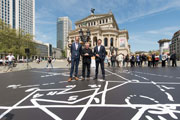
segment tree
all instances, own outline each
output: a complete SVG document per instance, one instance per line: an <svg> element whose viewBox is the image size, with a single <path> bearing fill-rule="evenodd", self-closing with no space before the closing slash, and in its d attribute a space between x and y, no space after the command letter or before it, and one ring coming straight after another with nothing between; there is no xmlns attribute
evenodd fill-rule
<svg viewBox="0 0 180 120"><path fill-rule="evenodd" d="M6 54L10 52L11 52L16 56L18 55L23 56L27 55L25 53L25 48L29 48L30 50L30 55L34 55L37 54L36 45L34 41L33 43L33 35L27 34L25 34L22 30L18 30L14 29L8 24L4 23L0 18L0 54Z"/></svg>

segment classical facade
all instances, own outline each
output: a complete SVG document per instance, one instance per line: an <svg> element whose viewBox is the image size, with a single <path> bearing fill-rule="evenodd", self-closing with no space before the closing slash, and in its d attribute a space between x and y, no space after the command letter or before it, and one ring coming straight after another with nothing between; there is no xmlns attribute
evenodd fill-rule
<svg viewBox="0 0 180 120"><path fill-rule="evenodd" d="M110 49L110 48L114 47L118 55L119 54L121 53L126 55L130 53L130 46L128 43L129 36L127 30L120 30L118 26L114 16L112 13L107 13L109 14L92 14L85 18L79 21L75 22L75 30L73 30L69 33L68 37L67 48L67 56L71 55L70 54L70 50L68 46L70 46L74 41L76 36L79 36L79 32L81 28L84 33L86 33L88 29L91 32L90 39L91 48L94 48L97 44L97 40L100 39L102 40L102 43L105 47L108 55L111 54Z"/></svg>

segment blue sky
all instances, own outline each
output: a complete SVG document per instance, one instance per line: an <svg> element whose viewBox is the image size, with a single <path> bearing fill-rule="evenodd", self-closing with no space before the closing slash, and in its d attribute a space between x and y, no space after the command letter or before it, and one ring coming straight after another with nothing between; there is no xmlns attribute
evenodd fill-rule
<svg viewBox="0 0 180 120"><path fill-rule="evenodd" d="M157 41L163 38L171 39L174 32L180 30L180 0L36 0L36 39L41 41L50 43L56 46L56 21L58 17L67 16L72 20L74 27L74 22L83 18L90 15L90 9L95 7L95 14L107 13L111 10L115 17L120 29L127 29L129 32L129 42L132 52L142 50L146 51L153 50L158 50L158 45Z"/></svg>

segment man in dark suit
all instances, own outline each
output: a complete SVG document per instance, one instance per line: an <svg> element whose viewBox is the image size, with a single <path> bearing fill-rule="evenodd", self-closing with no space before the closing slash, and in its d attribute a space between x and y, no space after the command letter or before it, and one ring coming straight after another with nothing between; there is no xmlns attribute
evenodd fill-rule
<svg viewBox="0 0 180 120"><path fill-rule="evenodd" d="M79 80L78 75L78 69L80 58L81 53L82 49L82 47L80 43L79 42L79 37L77 37L76 36L75 41L71 46L71 65L70 78L69 77L68 82L71 82L72 80L74 69L75 66L75 80Z"/></svg>
<svg viewBox="0 0 180 120"><path fill-rule="evenodd" d="M89 43L87 43L89 42L85 43L85 47L82 51L82 53L81 53L83 58L82 61L83 68L82 71L82 78L83 76L82 80L85 80L85 72L87 67L87 80L91 79L90 78L90 72L91 58L93 55L92 51L89 47Z"/></svg>
<svg viewBox="0 0 180 120"><path fill-rule="evenodd" d="M105 47L101 45L102 41L103 40L99 39L97 45L94 49L94 54L96 58L95 57L96 61L96 72L94 80L96 80L98 77L98 73L99 63L101 66L101 68L103 79L105 79L105 75L104 64L104 60L106 56L106 52Z"/></svg>

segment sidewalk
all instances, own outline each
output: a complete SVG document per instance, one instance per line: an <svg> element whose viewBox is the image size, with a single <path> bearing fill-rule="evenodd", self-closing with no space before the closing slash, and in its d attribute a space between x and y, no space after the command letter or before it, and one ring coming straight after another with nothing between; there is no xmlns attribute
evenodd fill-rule
<svg viewBox="0 0 180 120"><path fill-rule="evenodd" d="M28 68L40 68L41 69L46 68L47 62L48 61L43 61L38 64L35 62L31 62L29 63L29 67L27 67L27 63L17 63L17 65L15 68L14 66L12 71L17 71L26 70ZM54 68L69 68L69 66L67 66L67 61L65 60L55 60L57 61L53 61L53 63L52 63ZM9 66L0 66L0 73L5 73L7 71L8 67Z"/></svg>

